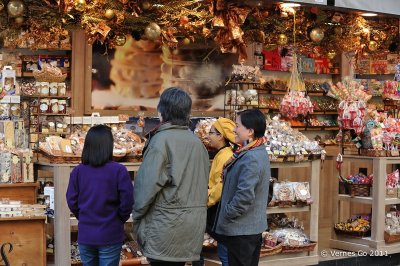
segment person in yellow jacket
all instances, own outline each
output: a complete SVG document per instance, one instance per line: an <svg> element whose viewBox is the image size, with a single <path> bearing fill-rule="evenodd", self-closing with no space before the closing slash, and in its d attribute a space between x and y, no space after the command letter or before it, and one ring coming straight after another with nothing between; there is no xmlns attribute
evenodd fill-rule
<svg viewBox="0 0 400 266"><path fill-rule="evenodd" d="M233 154L233 150L231 145L235 145L235 135L234 130L236 126L234 122L226 118L219 118L211 127L208 138L211 146L218 150L212 162L209 177L208 189L207 216L207 224L206 229L207 233L213 236L212 227L213 227L217 210L221 198L222 188L222 173L225 163ZM227 266L228 264L227 249L222 243L218 243L218 254L223 266Z"/></svg>

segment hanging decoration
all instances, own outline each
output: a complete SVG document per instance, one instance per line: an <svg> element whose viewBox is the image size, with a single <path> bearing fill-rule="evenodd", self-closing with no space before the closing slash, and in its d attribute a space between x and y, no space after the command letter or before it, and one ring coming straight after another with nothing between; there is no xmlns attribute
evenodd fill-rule
<svg viewBox="0 0 400 266"><path fill-rule="evenodd" d="M280 112L285 116L289 118L294 118L300 115L306 115L309 113L313 113L313 105L309 97L305 95L305 84L299 71L298 70L298 65L297 56L298 55L294 54L293 59L293 63L291 75L288 86L288 93L284 96L280 105Z"/></svg>
<svg viewBox="0 0 400 266"><path fill-rule="evenodd" d="M293 58L293 62L290 79L288 85L288 92L283 98L280 105L280 112L285 116L289 118L294 118L300 115L306 115L313 112L313 105L309 97L305 95L305 84L303 80L302 76L298 69L298 59L295 51ZM292 11L294 21L293 28L293 43L294 49L296 52L296 12Z"/></svg>
<svg viewBox="0 0 400 266"><path fill-rule="evenodd" d="M312 41L318 43L322 41L324 37L324 31L320 28L315 28L311 30L310 37Z"/></svg>
<svg viewBox="0 0 400 266"><path fill-rule="evenodd" d="M10 17L17 17L22 15L24 11L25 7L23 2L19 0L11 0L7 5L7 10Z"/></svg>
<svg viewBox="0 0 400 266"><path fill-rule="evenodd" d="M152 22L146 27L144 32L147 39L152 40L156 40L160 37L161 33L161 29L159 25L157 23L153 22Z"/></svg>
<svg viewBox="0 0 400 266"><path fill-rule="evenodd" d="M282 9L279 5L265 6L254 4L254 1L201 0L108 0L64 0L60 1L14 0L0 0L0 16L0 36L10 48L21 44L33 49L42 48L56 48L55 43L61 46L62 31L78 28L84 29L91 44L98 41L110 47L116 46L115 35L120 34L125 36L132 35L135 40L148 39L159 41L171 48L181 45L200 42L206 45L216 43L224 53L238 53L241 62L247 57L245 48L247 43L256 41L264 43L264 47L271 49L293 43L292 25L296 24L297 52L301 54L314 54L315 46L319 46L318 54L334 56L332 50L338 54L344 52L355 52L356 61L366 52L373 54L389 51L394 53L399 51L399 27L398 18L381 18L377 20L369 20L354 14L303 6L298 8ZM49 32L56 35L54 39L50 38L47 46L45 39ZM292 19L293 13L296 13L296 20Z"/></svg>

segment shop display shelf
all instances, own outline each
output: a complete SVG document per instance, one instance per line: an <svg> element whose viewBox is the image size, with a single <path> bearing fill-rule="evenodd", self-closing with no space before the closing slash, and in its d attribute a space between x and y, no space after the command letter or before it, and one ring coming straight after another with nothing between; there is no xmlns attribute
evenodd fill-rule
<svg viewBox="0 0 400 266"><path fill-rule="evenodd" d="M352 197L349 195L343 194L339 194L338 197L339 200L344 201L348 201L357 202L365 204L372 204L373 200L372 197L364 197L356 196Z"/></svg>
<svg viewBox="0 0 400 266"><path fill-rule="evenodd" d="M362 251L367 252L367 255L378 255L383 256L388 254L400 252L400 243L386 244L384 238L386 205L400 204L400 198L387 198L386 193L386 175L396 169L396 164L400 164L400 157L377 157L359 156L343 155L343 169L349 169L341 174L345 176L352 173L348 172L361 167L365 167L373 173L374 179L372 186L372 192L370 197L351 197L348 195L338 194L338 189L334 197L333 214L333 224L349 218L349 215L360 213L352 211L352 204L356 203L369 204L371 217L371 236L359 238L336 234L332 228L330 247L333 248L357 252ZM345 205L339 202L347 202L353 203ZM354 206L356 209L362 206Z"/></svg>
<svg viewBox="0 0 400 266"><path fill-rule="evenodd" d="M71 97L70 95L60 96L53 96L47 95L49 96L37 95L21 95L19 96L23 99L31 99L44 98L61 99L70 99Z"/></svg>
<svg viewBox="0 0 400 266"><path fill-rule="evenodd" d="M69 116L72 114L68 113L64 114L60 113L32 113L29 115L36 116Z"/></svg>
<svg viewBox="0 0 400 266"><path fill-rule="evenodd" d="M287 208L277 207L268 207L267 210L267 214L271 214L286 213L303 212L309 212L310 210L310 206L303 206L301 207L291 207Z"/></svg>

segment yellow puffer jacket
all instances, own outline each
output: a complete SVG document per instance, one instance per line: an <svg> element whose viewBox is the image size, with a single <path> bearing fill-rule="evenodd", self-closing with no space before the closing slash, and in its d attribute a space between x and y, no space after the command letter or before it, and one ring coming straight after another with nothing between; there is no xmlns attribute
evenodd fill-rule
<svg viewBox="0 0 400 266"><path fill-rule="evenodd" d="M231 147L225 147L219 151L213 159L211 167L209 176L208 191L208 198L207 207L211 207L219 202L221 198L222 188L222 175L223 167L226 161L232 156L233 152Z"/></svg>

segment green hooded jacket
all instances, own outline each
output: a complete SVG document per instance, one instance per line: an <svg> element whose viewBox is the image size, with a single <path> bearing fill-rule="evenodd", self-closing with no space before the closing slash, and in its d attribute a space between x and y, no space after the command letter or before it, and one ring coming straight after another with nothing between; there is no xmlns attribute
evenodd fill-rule
<svg viewBox="0 0 400 266"><path fill-rule="evenodd" d="M209 162L208 154L203 144L187 127L174 125L167 123L161 125L148 140L144 149L143 160L134 183L134 197L135 201L132 214L134 223L133 233L137 238L139 244L142 248L146 257L153 259L165 261L193 261L198 260L201 251L206 222L207 184L208 186Z"/></svg>

